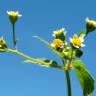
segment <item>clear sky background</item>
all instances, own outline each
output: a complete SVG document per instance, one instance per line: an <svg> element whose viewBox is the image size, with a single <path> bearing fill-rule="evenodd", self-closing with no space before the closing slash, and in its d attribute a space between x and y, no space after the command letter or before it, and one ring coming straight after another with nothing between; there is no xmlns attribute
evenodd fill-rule
<svg viewBox="0 0 96 96"><path fill-rule="evenodd" d="M8 17L6 13L7 10L17 10L23 15L22 18L20 18L16 24L16 35L19 41L18 42L18 49L24 53L30 56L35 57L43 57L56 60L58 63L62 65L62 64L58 57L45 45L41 42L31 36L37 35L43 38L49 42L52 42L53 38L52 35L52 31L63 27L66 28L68 41L69 41L69 37L73 36L74 33L78 33L80 30L85 29L85 18L88 17L92 19L96 20L96 0L1 0L0 3L0 36L2 36L3 35L7 42L8 46L8 47L12 48L13 44L12 39L11 25L9 21ZM64 72L61 70L54 69L41 67L37 65L31 64L23 64L23 58L15 55L14 54L4 53L0 53L0 96L67 96L67 93L65 76ZM84 53L82 59L90 73L92 74L96 81L96 31L92 32L87 38L85 42L86 47L84 49L83 47ZM72 71L71 74L72 88L73 96L82 96L82 91L74 71ZM95 89L94 96L96 96L96 91Z"/></svg>

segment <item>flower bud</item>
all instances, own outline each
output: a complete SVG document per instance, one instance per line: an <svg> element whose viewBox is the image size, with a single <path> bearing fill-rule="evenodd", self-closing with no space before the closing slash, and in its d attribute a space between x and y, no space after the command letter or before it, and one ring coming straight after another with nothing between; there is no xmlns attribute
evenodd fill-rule
<svg viewBox="0 0 96 96"><path fill-rule="evenodd" d="M78 48L75 52L76 57L80 58L83 54L83 53L84 52L79 49Z"/></svg>
<svg viewBox="0 0 96 96"><path fill-rule="evenodd" d="M63 28L60 29L55 31L53 31L53 36L57 39L61 39L63 42L65 40L66 34L65 29Z"/></svg>
<svg viewBox="0 0 96 96"><path fill-rule="evenodd" d="M18 19L18 18L22 16L21 13L20 15L18 11L7 11L7 13L12 24L14 24Z"/></svg>
<svg viewBox="0 0 96 96"><path fill-rule="evenodd" d="M90 32L94 31L96 28L96 21L92 20L91 20L88 18L86 18L86 28L87 32L86 30L86 35Z"/></svg>
<svg viewBox="0 0 96 96"><path fill-rule="evenodd" d="M1 37L0 40L0 49L6 49L7 47L6 41L2 38L4 37Z"/></svg>

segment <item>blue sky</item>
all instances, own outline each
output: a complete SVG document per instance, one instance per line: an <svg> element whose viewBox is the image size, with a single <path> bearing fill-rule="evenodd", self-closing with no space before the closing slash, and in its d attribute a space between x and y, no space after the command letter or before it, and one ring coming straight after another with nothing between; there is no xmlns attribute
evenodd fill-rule
<svg viewBox="0 0 96 96"><path fill-rule="evenodd" d="M58 57L59 56L54 55L48 47L39 41L32 37L32 36L37 35L41 37L50 42L53 40L52 33L52 31L63 27L66 29L68 38L72 36L73 36L74 33L78 33L80 30L85 29L85 18L88 17L92 19L96 20L96 11L95 13L96 5L96 1L94 0L64 0L24 0L1 0L0 3L0 36L2 36L3 35L7 42L8 46L8 47L12 48L13 44L12 39L12 35L10 23L8 17L6 13L7 10L17 10L23 15L22 18L20 18L16 24L16 35L19 41L18 42L18 49L24 53L30 56L35 57L43 57L56 60L58 63L62 64ZM63 71L55 69L49 68L45 68L32 64L23 64L23 58L15 55L14 54L4 53L5 54L0 53L0 96L67 96L66 84L65 75ZM83 47L84 53L82 59L86 66L89 71L93 76L96 80L96 50L95 42L96 38L96 31L92 32L87 38L85 42L86 47L84 49ZM82 91L74 71L72 71L71 74L72 88L72 92L73 96L82 96ZM94 92L94 96L96 95Z"/></svg>

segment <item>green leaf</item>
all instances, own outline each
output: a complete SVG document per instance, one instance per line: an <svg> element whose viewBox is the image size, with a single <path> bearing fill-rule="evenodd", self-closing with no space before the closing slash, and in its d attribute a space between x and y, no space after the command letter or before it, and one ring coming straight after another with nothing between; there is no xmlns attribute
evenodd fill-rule
<svg viewBox="0 0 96 96"><path fill-rule="evenodd" d="M59 52L52 47L50 43L41 38L37 36L33 36L36 38L41 41L45 44L56 54L60 57L63 58L63 57L60 52Z"/></svg>
<svg viewBox="0 0 96 96"><path fill-rule="evenodd" d="M39 59L34 59L33 61L31 60L25 60L24 63L32 63L37 64L41 66L48 67L57 67L58 66L57 62L53 60L43 59L37 58Z"/></svg>
<svg viewBox="0 0 96 96"><path fill-rule="evenodd" d="M92 95L92 93L94 90L94 79L93 78L85 67L83 63L81 62L83 61L77 60L76 60L72 62L72 65L75 70L76 73L80 82L81 86L83 90L83 96L89 96L91 93Z"/></svg>

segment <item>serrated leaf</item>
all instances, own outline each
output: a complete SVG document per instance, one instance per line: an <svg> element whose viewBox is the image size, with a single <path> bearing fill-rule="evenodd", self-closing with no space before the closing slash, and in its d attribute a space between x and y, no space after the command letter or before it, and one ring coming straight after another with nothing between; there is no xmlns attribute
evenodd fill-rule
<svg viewBox="0 0 96 96"><path fill-rule="evenodd" d="M72 65L75 70L76 73L80 82L80 84L83 90L83 96L89 96L91 93L92 95L92 93L94 89L94 79L93 78L85 67L83 63L81 62L83 61L78 60L76 60L72 62Z"/></svg>
<svg viewBox="0 0 96 96"><path fill-rule="evenodd" d="M48 67L57 67L58 66L57 62L53 60L43 59L37 58L39 59L34 59L34 61L30 60L25 60L24 63L32 63L37 64L41 66Z"/></svg>
<svg viewBox="0 0 96 96"><path fill-rule="evenodd" d="M50 43L41 38L37 36L33 36L36 38L41 41L45 44L56 54L60 57L63 58L63 57L60 52L59 52L52 47Z"/></svg>

